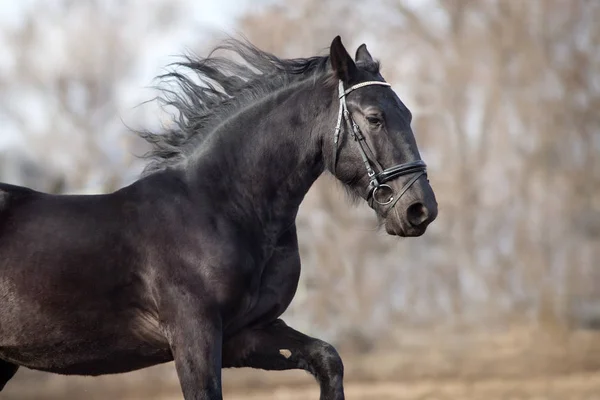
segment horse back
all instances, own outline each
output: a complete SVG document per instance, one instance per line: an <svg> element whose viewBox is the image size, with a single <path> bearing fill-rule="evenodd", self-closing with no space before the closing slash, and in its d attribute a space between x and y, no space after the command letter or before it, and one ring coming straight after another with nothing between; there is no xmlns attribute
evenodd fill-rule
<svg viewBox="0 0 600 400"><path fill-rule="evenodd" d="M8 184L0 182L0 214L7 210L15 201L19 201L21 198L36 194L37 192L31 189L25 187Z"/></svg>

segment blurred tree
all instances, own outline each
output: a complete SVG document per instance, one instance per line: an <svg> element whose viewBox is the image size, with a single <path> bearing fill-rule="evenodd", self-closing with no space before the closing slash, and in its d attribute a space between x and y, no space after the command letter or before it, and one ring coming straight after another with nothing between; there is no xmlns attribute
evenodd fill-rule
<svg viewBox="0 0 600 400"><path fill-rule="evenodd" d="M440 219L445 231L454 233L449 253L455 255L443 269L453 270L462 284L459 291L459 305L473 307L478 314L490 308L520 313L529 311L539 321L565 319L579 296L597 296L589 285L597 286L600 276L593 270L594 262L600 255L598 242L600 166L597 156L600 146L600 120L593 111L600 101L600 63L596 50L600 42L600 30L595 22L600 16L600 5L585 1L565 2L540 0L528 2L487 1L483 2L435 1L441 24L424 23L430 16L425 8L410 8L400 1L390 2L404 21L392 33L418 44L414 58L416 79L407 79L407 85L430 112L416 121L416 128L429 124L422 143L438 155L444 167L431 176L448 184L438 188L444 192L443 205L447 218ZM476 287L485 288L480 299L472 297ZM401 57L407 54L391 53L391 57Z"/></svg>

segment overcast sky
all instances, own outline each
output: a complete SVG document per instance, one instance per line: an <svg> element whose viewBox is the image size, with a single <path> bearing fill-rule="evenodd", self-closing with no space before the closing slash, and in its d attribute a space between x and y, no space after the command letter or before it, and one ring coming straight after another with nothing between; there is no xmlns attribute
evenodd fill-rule
<svg viewBox="0 0 600 400"><path fill-rule="evenodd" d="M194 44L201 43L205 34L207 38L216 33L236 34L236 18L248 10L250 6L256 9L272 0L260 0L256 1L244 0L173 0L173 3L181 5L184 10L185 23L179 24L176 29L172 29L151 42L140 40L140 45L144 45L143 58L139 63L134 77L126 83L119 95L123 113L128 114L129 108L147 99L150 94L148 88L152 83L152 78L161 73L166 65L174 60L173 56L181 53ZM19 27L27 13L31 13L40 2L52 4L52 0L0 0L0 75L9 69L17 55L7 44L8 37L2 37L1 32ZM47 43L40 44L40 55L49 60L56 56L58 46L53 43L51 38L64 36L65 30L58 26L49 26ZM15 144L19 141L18 132L10 128L0 114L0 149ZM152 7L153 0L129 0L139 9L141 15L145 6ZM21 91L11 94L11 102L18 103L23 100L16 98ZM35 116L34 107L30 107L30 115ZM105 0L109 4L120 0ZM59 52L58 57L64 56Z"/></svg>
<svg viewBox="0 0 600 400"><path fill-rule="evenodd" d="M50 105L56 101L54 92L46 86L46 81L56 85L56 79L63 73L68 73L72 63L68 50L73 46L72 32L87 31L76 28L87 20L75 11L68 15L43 15L40 5L59 6L64 1L48 0L0 0L0 82L5 78L8 85L2 87L4 100L0 106L0 180L23 185L19 173L22 164L16 160L28 159L46 170L66 174L77 166L77 147L68 143L61 144L60 140L79 139L62 130L60 136L53 124L56 107ZM157 104L139 105L156 96L153 78L165 72L165 67L188 49L200 50L214 44L215 38L237 34L237 18L249 11L257 11L274 0L104 0L101 5L110 8L113 3L130 9L124 35L139 37L135 66L126 77L118 82L115 95L115 110L105 117L111 120L111 124L98 126L103 133L98 140L118 169L118 162L129 156L125 153L136 152L120 142L126 126L136 128L151 128L161 119L154 108ZM23 54L6 33L21 28L26 18L36 16L36 23L43 34L36 36L33 57L40 82L28 81L20 76L14 60ZM166 30L152 30L149 24L158 7L166 4L178 6L183 12L178 15L175 25ZM50 148L34 145L41 135L55 135L54 147ZM96 190L107 177L100 173L86 181L91 191ZM126 181L137 177L137 169L122 172ZM16 120L28 126L15 125ZM15 171L10 173L8 165ZM91 39L82 36L83 41Z"/></svg>

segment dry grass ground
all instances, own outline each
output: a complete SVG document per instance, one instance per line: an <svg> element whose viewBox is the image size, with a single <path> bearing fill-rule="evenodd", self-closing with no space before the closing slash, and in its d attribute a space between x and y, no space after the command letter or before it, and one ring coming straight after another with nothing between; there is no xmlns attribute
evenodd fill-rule
<svg viewBox="0 0 600 400"><path fill-rule="evenodd" d="M346 386L346 396L348 400L365 400L369 399L390 400L577 400L600 399L600 373L592 373L538 378L465 380L426 380L411 382L381 382L367 383L350 382ZM292 400L319 399L319 394L317 389L314 385L309 388L277 388L268 390L249 392L234 391L227 393L225 399L230 400ZM175 399L180 397L172 397L168 399Z"/></svg>
<svg viewBox="0 0 600 400"><path fill-rule="evenodd" d="M387 400L573 400L600 399L600 335L593 332L568 332L555 329L515 329L510 331L480 334L468 333L461 334L433 333L417 335L406 334L393 352L382 349L366 356L348 355L344 357L346 365L346 392L348 400L382 399ZM50 399L112 399L135 400L147 399L166 400L182 399L172 365L170 364L129 374L96 378L60 377L23 370L0 397L7 400ZM312 378L301 372L269 372L250 370L227 370L224 374L225 400L291 400L318 399L318 388Z"/></svg>

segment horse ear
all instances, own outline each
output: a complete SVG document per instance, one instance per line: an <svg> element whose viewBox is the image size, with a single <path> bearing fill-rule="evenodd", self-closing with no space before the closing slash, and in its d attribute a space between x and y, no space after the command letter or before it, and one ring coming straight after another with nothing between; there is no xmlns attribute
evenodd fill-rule
<svg viewBox="0 0 600 400"><path fill-rule="evenodd" d="M373 59L367 48L366 44L362 43L358 48L356 52L355 59L356 62L373 62Z"/></svg>
<svg viewBox="0 0 600 400"><path fill-rule="evenodd" d="M330 59L332 67L337 77L344 82L347 83L357 77L358 70L354 62L342 43L340 36L338 35L332 41L330 49Z"/></svg>

